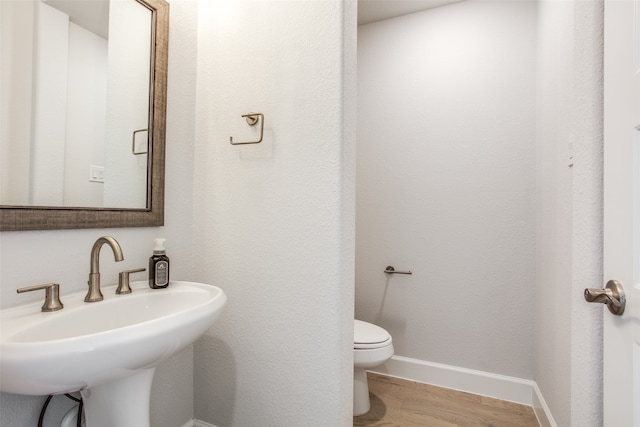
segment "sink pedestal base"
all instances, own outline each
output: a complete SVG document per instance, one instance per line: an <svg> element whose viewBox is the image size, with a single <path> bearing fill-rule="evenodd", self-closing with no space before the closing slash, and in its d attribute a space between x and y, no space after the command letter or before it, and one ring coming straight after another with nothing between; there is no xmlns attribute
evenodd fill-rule
<svg viewBox="0 0 640 427"><path fill-rule="evenodd" d="M136 372L132 375L98 386L87 389L81 391L84 404L84 410L87 427L150 427L149 410L151 385L156 367Z"/></svg>

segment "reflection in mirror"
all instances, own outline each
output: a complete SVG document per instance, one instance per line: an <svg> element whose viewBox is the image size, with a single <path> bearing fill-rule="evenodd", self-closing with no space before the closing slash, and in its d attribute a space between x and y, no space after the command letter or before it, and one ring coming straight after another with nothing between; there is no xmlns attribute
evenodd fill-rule
<svg viewBox="0 0 640 427"><path fill-rule="evenodd" d="M11 88L6 101L21 108L2 108L3 139L2 143L2 189L0 199L1 205L87 207L147 208L147 155L133 155L131 146L134 131L148 128L150 83L151 10L133 0L107 0L89 1L67 0L2 1L2 20L3 61L3 86ZM146 138L136 137L137 152L147 153Z"/></svg>
<svg viewBox="0 0 640 427"><path fill-rule="evenodd" d="M0 0L0 7L0 68L1 97L0 131L0 230L50 229L161 225L163 221L164 193L164 159L167 51L169 4L164 0Z"/></svg>

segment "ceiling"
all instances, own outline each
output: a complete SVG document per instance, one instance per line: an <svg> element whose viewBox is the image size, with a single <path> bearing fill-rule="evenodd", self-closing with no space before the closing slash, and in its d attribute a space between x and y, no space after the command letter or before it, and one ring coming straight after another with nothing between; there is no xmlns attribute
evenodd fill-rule
<svg viewBox="0 0 640 427"><path fill-rule="evenodd" d="M358 25L365 24L412 13L457 2L463 0L358 0Z"/></svg>
<svg viewBox="0 0 640 427"><path fill-rule="evenodd" d="M358 24L360 25L404 15L461 1L463 0L358 0ZM109 0L96 0L84 2L75 0L44 0L45 2L69 15L72 21L107 39L108 29L108 14ZM95 7L96 3L100 7Z"/></svg>
<svg viewBox="0 0 640 427"><path fill-rule="evenodd" d="M109 0L96 0L88 1L66 0L44 0L44 2L68 15L71 21L106 39L108 38L109 14Z"/></svg>
<svg viewBox="0 0 640 427"><path fill-rule="evenodd" d="M400 16L461 1L464 0L358 0L358 24L360 25ZM85 2L74 0L44 0L45 2L69 15L72 21L107 39L108 29L108 14L109 0L96 0ZM95 7L96 3L100 7Z"/></svg>

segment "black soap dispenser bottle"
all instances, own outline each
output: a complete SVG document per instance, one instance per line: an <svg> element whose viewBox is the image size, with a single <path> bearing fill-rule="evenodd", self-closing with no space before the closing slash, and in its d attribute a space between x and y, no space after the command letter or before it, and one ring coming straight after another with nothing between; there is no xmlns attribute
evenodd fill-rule
<svg viewBox="0 0 640 427"><path fill-rule="evenodd" d="M149 286L153 289L166 288L169 284L169 258L166 254L166 251L164 247L164 243L165 239L161 238L156 238L152 256L149 259Z"/></svg>

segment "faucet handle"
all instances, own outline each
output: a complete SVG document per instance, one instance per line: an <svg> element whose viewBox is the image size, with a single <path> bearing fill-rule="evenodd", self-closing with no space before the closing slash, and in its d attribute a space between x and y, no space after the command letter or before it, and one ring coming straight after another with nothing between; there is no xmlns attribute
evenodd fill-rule
<svg viewBox="0 0 640 427"><path fill-rule="evenodd" d="M142 272L147 270L144 268L137 268L139 269L126 270L119 273L119 284L115 294L128 294L132 292L132 291L129 285L129 275L132 273Z"/></svg>
<svg viewBox="0 0 640 427"><path fill-rule="evenodd" d="M46 312L51 312L63 309L63 305L59 297L59 284L52 283L27 287L17 289L17 293L22 293L31 291L40 290L44 289L46 291L44 304L42 306L41 311Z"/></svg>

